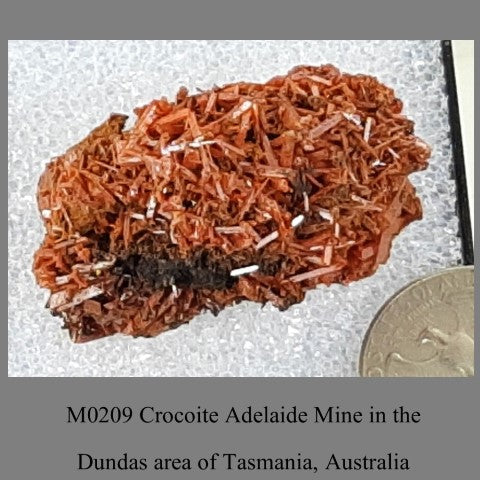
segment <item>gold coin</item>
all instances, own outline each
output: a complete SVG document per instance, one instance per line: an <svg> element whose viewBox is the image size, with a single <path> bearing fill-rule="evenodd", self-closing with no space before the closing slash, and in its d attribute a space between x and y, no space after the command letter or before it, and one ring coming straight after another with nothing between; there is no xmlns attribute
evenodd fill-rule
<svg viewBox="0 0 480 480"><path fill-rule="evenodd" d="M415 281L398 292L383 306L370 326L363 343L360 359L360 374L365 377L453 377L474 375L474 266L465 266L447 269L441 272Z"/></svg>

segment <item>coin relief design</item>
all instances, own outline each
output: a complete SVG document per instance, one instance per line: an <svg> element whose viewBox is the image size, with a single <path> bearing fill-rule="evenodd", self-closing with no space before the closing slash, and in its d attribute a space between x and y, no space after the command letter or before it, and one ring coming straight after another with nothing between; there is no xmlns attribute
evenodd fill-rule
<svg viewBox="0 0 480 480"><path fill-rule="evenodd" d="M360 361L360 372L362 376L373 377L453 377L474 375L474 267L456 267L414 282L402 290L385 304L373 322L365 338Z"/></svg>

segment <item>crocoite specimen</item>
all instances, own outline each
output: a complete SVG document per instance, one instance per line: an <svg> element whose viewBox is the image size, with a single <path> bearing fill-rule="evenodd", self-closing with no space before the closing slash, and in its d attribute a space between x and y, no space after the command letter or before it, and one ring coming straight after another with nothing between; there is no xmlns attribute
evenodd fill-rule
<svg viewBox="0 0 480 480"><path fill-rule="evenodd" d="M113 115L77 145L48 164L38 184L38 202L47 232L33 264L38 283L52 291L48 306L54 314L61 314L74 342L83 342L120 332L136 336L153 336L186 322L204 309L217 313L226 306L244 300L273 304L283 310L304 298L305 292L319 284L346 283L369 276L388 258L392 240L408 223L422 216L421 205L407 176L426 167L431 150L413 134L413 123L401 114L402 104L391 89L369 76L341 74L334 66L311 67L301 66L264 84L236 83L191 96L182 87L174 103L162 98L134 111L139 116L133 129L124 132L125 115Z"/></svg>

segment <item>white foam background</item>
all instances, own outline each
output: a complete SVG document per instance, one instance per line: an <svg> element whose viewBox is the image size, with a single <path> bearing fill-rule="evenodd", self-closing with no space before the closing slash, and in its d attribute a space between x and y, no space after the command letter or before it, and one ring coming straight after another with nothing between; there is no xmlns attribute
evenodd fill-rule
<svg viewBox="0 0 480 480"><path fill-rule="evenodd" d="M395 291L417 277L460 262L461 251L455 207L455 184L451 176L452 158L440 42L431 41L10 41L9 46L9 153L8 157L9 213L8 234L9 250L8 355L10 376L356 376L362 339L377 310ZM406 112L416 123L416 133L434 148L429 170L411 176L424 205L424 219L411 225L395 240L390 261L372 277L348 286L323 287L308 293L305 301L282 313L268 305L263 308L251 302L225 309L217 318L210 314L200 315L189 324L152 339L138 339L116 336L81 345L72 344L58 317L54 319L44 307L49 293L36 285L32 272L32 258L45 233L34 199L38 178L48 160L81 139L112 112L131 113L133 108L165 94L171 99L182 84L194 92L196 87L207 89L213 85L243 80L262 82L299 64L333 63L346 72L371 74L393 87L404 102Z"/></svg>

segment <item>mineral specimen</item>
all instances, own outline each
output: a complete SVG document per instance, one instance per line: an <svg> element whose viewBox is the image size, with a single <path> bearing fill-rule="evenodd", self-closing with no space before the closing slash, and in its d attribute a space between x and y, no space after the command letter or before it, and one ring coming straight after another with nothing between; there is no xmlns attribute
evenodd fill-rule
<svg viewBox="0 0 480 480"><path fill-rule="evenodd" d="M422 216L421 204L407 175L427 167L430 147L413 135L413 122L401 114L402 104L392 90L370 76L343 74L331 65L319 67L301 66L264 84L240 82L190 96L185 88L181 88L174 103L162 98L134 111L138 117L132 129L124 131L126 116L115 114L67 152L49 162L38 185L38 203L47 233L35 256L34 271L39 284L52 292L47 307L62 316L74 342L84 342L119 332L136 336L152 336L176 327L207 309L215 314L228 305L244 300L270 302L282 310L303 299L306 291L320 284L347 283L369 276L388 258L393 239L406 225Z"/></svg>

